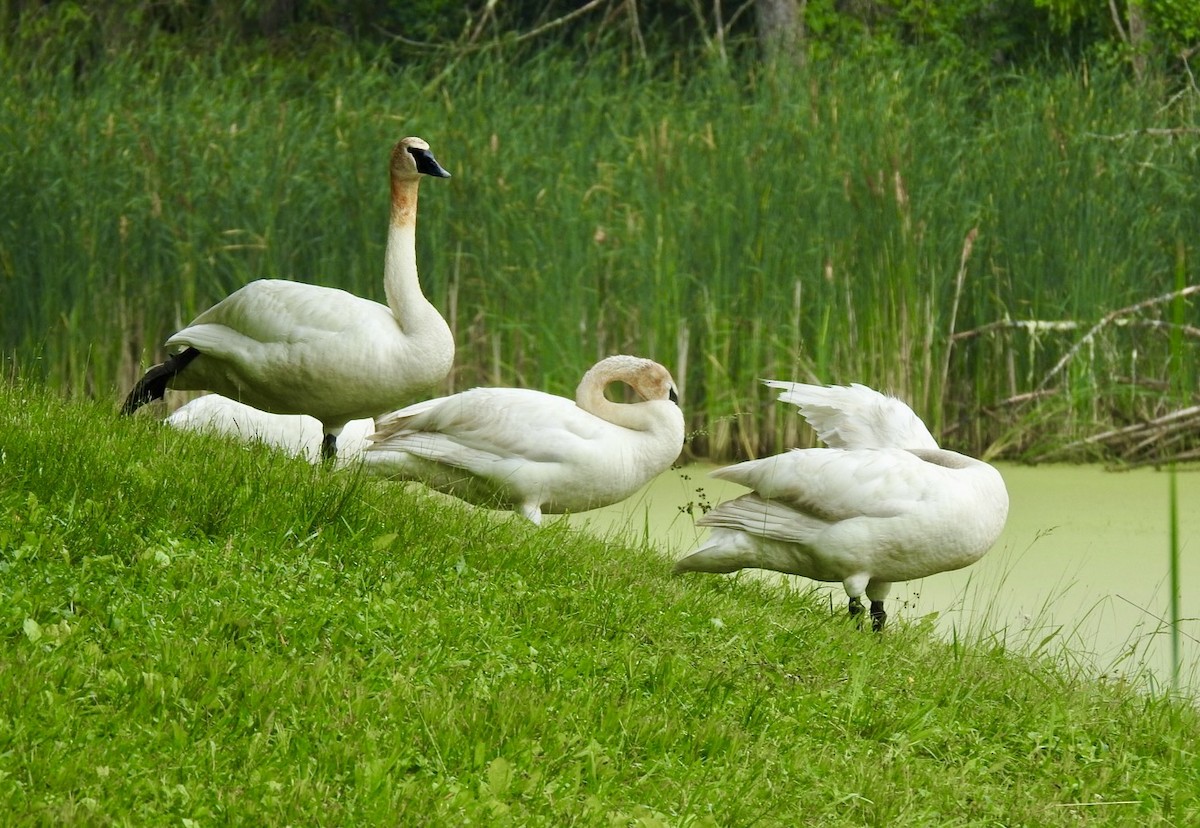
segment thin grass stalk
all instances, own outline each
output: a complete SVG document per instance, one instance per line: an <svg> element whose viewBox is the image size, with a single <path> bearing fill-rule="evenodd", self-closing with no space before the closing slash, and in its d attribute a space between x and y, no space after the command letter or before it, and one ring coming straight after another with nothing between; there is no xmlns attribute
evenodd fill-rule
<svg viewBox="0 0 1200 828"><path fill-rule="evenodd" d="M1180 678L1182 665L1181 634L1180 622L1182 618L1181 597L1180 550L1177 476L1176 463L1172 459L1168 466L1169 510L1169 572L1172 672L1172 687L1177 694L1180 690ZM1173 324L1170 334L1171 378L1176 399L1185 400L1189 396L1190 385L1186 383L1183 348L1183 331L1185 319L1185 311L1183 290L1187 280L1187 261L1185 244L1180 240L1176 243L1175 297L1172 303Z"/></svg>
<svg viewBox="0 0 1200 828"><path fill-rule="evenodd" d="M939 416L945 409L946 403L944 397L949 385L949 370L955 337L959 306L961 300L969 261L979 230L978 224L967 233L963 243L958 270L956 275L947 328L947 336L938 391L942 398L938 407ZM935 421L935 433L939 431L942 425L940 416ZM932 319L930 319L930 329L932 329Z"/></svg>
<svg viewBox="0 0 1200 828"><path fill-rule="evenodd" d="M1170 623L1171 635L1171 664L1172 686L1177 694L1181 689L1182 649L1180 622L1182 618L1181 599L1180 550L1177 475L1176 464L1173 460L1168 464L1169 554Z"/></svg>

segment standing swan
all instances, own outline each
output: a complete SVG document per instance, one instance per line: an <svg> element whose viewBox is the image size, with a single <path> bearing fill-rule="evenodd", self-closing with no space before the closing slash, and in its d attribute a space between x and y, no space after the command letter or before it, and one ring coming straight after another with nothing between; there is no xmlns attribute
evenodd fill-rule
<svg viewBox="0 0 1200 828"><path fill-rule="evenodd" d="M674 571L726 573L752 567L799 575L818 581L842 583L849 598L850 616L861 615L863 593L869 598L873 630L882 630L886 619L883 602L892 584L961 568L978 560L992 546L1005 524L1009 502L1002 476L987 463L941 448L907 405L864 386L826 387L767 380L769 386L785 389L778 399L793 403L829 448L795 449L783 454L718 469L713 476L749 487L752 492L717 506L696 522L712 528L708 541L676 563Z"/></svg>
<svg viewBox="0 0 1200 828"><path fill-rule="evenodd" d="M449 177L420 137L400 139L390 155L391 209L384 275L387 306L341 290L283 280L260 280L249 283L203 313L166 342L167 348L183 348L148 371L129 393L121 412L129 415L145 403L163 396L167 387L183 390L211 390L273 414L308 414L322 423L322 457L335 458L337 437L348 421L372 416L403 405L445 380L454 359L454 340L446 322L421 291L416 264L415 240L418 188L421 176Z"/></svg>
<svg viewBox="0 0 1200 828"><path fill-rule="evenodd" d="M476 505L518 509L528 520L540 525L543 514L584 511L622 501L671 465L683 448L684 422L674 382L667 368L648 359L618 354L599 361L583 376L573 400L533 390L514 388L476 388L457 394L420 403L377 419L377 431L363 457L369 471L395 479L417 481ZM621 404L607 399L603 391L611 382L625 382L642 400Z"/></svg>

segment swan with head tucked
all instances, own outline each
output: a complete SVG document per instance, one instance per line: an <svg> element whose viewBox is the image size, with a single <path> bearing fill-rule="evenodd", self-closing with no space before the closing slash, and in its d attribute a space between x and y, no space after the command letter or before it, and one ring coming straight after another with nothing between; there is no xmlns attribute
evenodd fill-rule
<svg viewBox="0 0 1200 828"><path fill-rule="evenodd" d="M277 448L289 454L303 457L313 462L321 459L323 432L321 424L311 416L274 414L262 411L218 394L205 394L181 406L164 420L169 426L182 430L207 432L231 436L244 442L259 443ZM340 434L337 443L337 459L343 464L359 457L367 446L369 436L374 430L373 419L365 418L348 421Z"/></svg>
<svg viewBox="0 0 1200 828"><path fill-rule="evenodd" d="M542 515L584 511L622 501L669 467L677 458L683 446L684 424L675 384L667 368L648 359L618 354L602 360L587 371L578 386L574 400L534 390L517 388L476 388L458 394L419 403L377 419L377 431L363 457L369 471L392 479L416 481L479 506L517 509L533 523L541 524ZM613 402L604 395L605 388L614 381L627 384L641 400L630 403Z"/></svg>
<svg viewBox="0 0 1200 828"><path fill-rule="evenodd" d="M337 437L348 421L373 416L418 399L447 377L454 357L454 340L446 321L422 293L416 266L415 235L419 181L423 176L448 177L423 139L408 136L394 146L390 159L391 209L384 270L385 305L337 289L277 279L250 282L202 314L166 341L167 349L181 349L146 373L128 395L121 412L127 414L165 393L166 388L213 391L268 413L310 415L322 424L322 456L335 457Z"/></svg>
<svg viewBox="0 0 1200 828"><path fill-rule="evenodd" d="M968 566L987 553L1006 522L1009 500L1000 472L987 463L940 447L917 416L902 402L861 385L827 387L767 380L770 386L785 389L778 399L795 404L828 448L794 449L786 453L717 469L712 476L744 485L753 491L715 507L696 522L711 529L709 538L697 550L675 563L675 572L729 573L745 568L767 569L826 582L841 582L848 596L850 616L861 616L863 594L869 599L873 630L882 630L886 617L883 604L892 584Z"/></svg>

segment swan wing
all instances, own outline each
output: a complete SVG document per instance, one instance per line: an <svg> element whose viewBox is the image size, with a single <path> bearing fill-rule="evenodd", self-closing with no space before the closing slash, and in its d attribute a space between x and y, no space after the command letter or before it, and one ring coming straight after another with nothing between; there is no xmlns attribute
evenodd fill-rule
<svg viewBox="0 0 1200 828"><path fill-rule="evenodd" d="M823 386L774 380L764 380L764 385L781 390L778 400L794 405L824 443L830 447L850 449L870 448L937 449L938 444L919 417L902 401L857 383L849 386Z"/></svg>
<svg viewBox="0 0 1200 828"><path fill-rule="evenodd" d="M338 347L336 338L355 331L355 339L377 326L394 336L396 329L395 320L388 307L338 289L281 280L258 280L244 286L199 315L189 325L167 339L167 347L190 346L210 355L240 354L253 347L283 346L292 354L299 347Z"/></svg>
<svg viewBox="0 0 1200 828"><path fill-rule="evenodd" d="M830 523L861 517L890 517L909 512L936 495L936 488L947 483L947 469L922 460L911 452L897 449L863 449L857 450L816 448L812 449L794 449L783 454L717 469L712 476L748 487L763 499L775 502L790 510Z"/></svg>
<svg viewBox="0 0 1200 828"><path fill-rule="evenodd" d="M603 421L577 408L572 400L533 390L510 388L478 388L455 395L419 403L380 418L369 451L403 451L422 458L484 474L497 462L544 463L566 462L575 456L607 426Z"/></svg>

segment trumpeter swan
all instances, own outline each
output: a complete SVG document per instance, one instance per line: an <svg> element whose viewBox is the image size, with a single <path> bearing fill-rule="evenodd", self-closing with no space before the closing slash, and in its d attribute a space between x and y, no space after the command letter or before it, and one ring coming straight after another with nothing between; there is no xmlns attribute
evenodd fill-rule
<svg viewBox="0 0 1200 828"><path fill-rule="evenodd" d="M249 283L203 313L165 342L168 349L180 349L161 364L151 368L129 393L121 412L128 415L147 402L162 397L167 387L183 390L209 390L275 414L307 414L321 422L323 433L322 456L335 457L337 436L349 420L369 417L411 402L446 378L453 362L454 340L447 323L422 293L416 266L415 235L419 181L423 176L448 177L423 139L408 136L395 144L390 159L391 209L384 272L385 305L336 289L283 280L260 280Z"/></svg>
<svg viewBox="0 0 1200 828"><path fill-rule="evenodd" d="M711 529L710 536L696 551L676 562L675 571L728 573L745 568L767 569L826 582L841 582L849 598L850 616L862 614L861 596L868 596L873 629L881 630L887 617L882 604L892 584L964 567L978 560L992 546L1006 522L1009 500L1002 476L989 464L939 447L926 428L906 404L861 385L833 388L768 380L770 386L785 389L779 399L793 403L830 448L794 449L786 453L718 469L712 476L747 486L752 492L717 506L696 522Z"/></svg>
<svg viewBox="0 0 1200 828"><path fill-rule="evenodd" d="M471 503L496 508L515 508L537 525L544 514L584 511L622 501L671 465L683 449L684 423L674 382L667 368L648 359L619 354L600 361L584 374L573 400L534 390L515 388L479 388L420 403L376 419L378 430L363 457L369 471L395 479L418 481ZM625 382L641 399L630 404L607 400L603 390L613 382Z"/></svg>
<svg viewBox="0 0 1200 828"><path fill-rule="evenodd" d="M284 415L265 412L218 394L205 394L180 407L164 420L168 425L181 430L204 431L232 436L246 442L262 443L314 462L320 459L323 442L322 425L308 415ZM366 448L369 436L375 429L371 418L350 420L342 430L337 443L337 459L344 463L358 458Z"/></svg>

